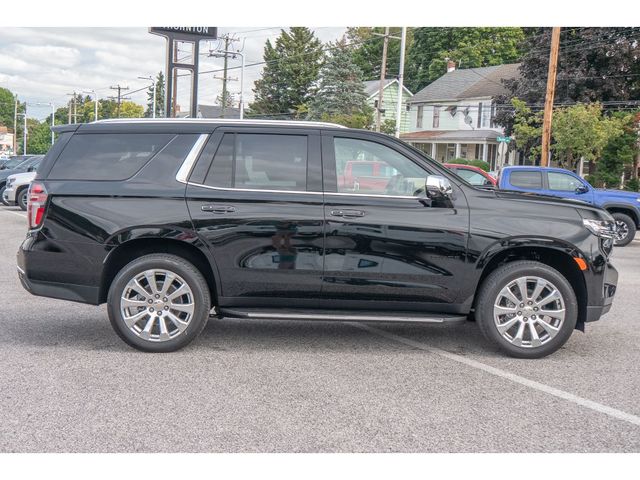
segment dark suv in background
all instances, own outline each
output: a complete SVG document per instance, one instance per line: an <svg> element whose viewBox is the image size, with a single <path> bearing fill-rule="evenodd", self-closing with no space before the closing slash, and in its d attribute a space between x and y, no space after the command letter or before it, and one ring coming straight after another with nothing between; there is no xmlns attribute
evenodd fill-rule
<svg viewBox="0 0 640 480"><path fill-rule="evenodd" d="M198 335L211 315L249 319L300 319L445 323L465 321L472 313L484 335L512 356L532 358L544 356L562 347L574 330L608 312L616 289L617 273L609 262L614 231L613 219L606 211L577 202L539 196L478 189L417 150L389 136L322 123L262 121L131 120L56 127L61 137L45 158L29 191L29 232L18 253L18 272L24 287L34 294L93 304L107 303L111 323L122 339L139 350L167 352L185 346ZM364 192L353 183L338 181L353 162L373 162L384 165L384 181L370 182Z"/></svg>

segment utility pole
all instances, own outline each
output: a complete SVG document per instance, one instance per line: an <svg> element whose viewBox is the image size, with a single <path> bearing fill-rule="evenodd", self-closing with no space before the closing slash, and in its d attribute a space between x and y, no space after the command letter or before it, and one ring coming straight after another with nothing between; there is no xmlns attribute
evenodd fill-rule
<svg viewBox="0 0 640 480"><path fill-rule="evenodd" d="M145 77L139 76L138 79L148 80L152 82L153 93L152 96L152 118L155 119L156 117L156 110L157 92L156 94L157 88L157 83L156 79L152 76Z"/></svg>
<svg viewBox="0 0 640 480"><path fill-rule="evenodd" d="M383 107L383 92L384 86L386 79L386 71L387 59L389 36L389 27L385 27L381 69L379 90L378 95L377 111L376 124L376 131L380 133L381 127L381 119Z"/></svg>
<svg viewBox="0 0 640 480"><path fill-rule="evenodd" d="M120 118L120 111L121 103L125 98L122 97L121 92L124 91L129 90L129 87L123 87L119 84L115 85L117 86L111 86L110 89L113 90L117 90L117 98L116 96L117 102L117 118Z"/></svg>
<svg viewBox="0 0 640 480"><path fill-rule="evenodd" d="M92 94L94 97L94 121L98 121L98 106L99 106L97 94L95 90L86 90L88 91L84 91L81 93Z"/></svg>
<svg viewBox="0 0 640 480"><path fill-rule="evenodd" d="M556 81L558 56L559 52L560 31L560 27L552 27L551 46L549 61L547 84L544 111L542 137L541 166L548 166L549 161L551 132L553 109Z"/></svg>
<svg viewBox="0 0 640 480"><path fill-rule="evenodd" d="M402 108L404 72L406 41L407 27L402 27L401 39L400 60L398 79L398 93L396 115L396 130L395 135L398 139L400 137L400 133L402 120Z"/></svg>
<svg viewBox="0 0 640 480"><path fill-rule="evenodd" d="M75 90L73 93L68 93L67 95L72 97L72 98L69 103L68 110L68 123L71 124L72 122L72 116L73 118L73 124L77 123L77 94Z"/></svg>
<svg viewBox="0 0 640 480"><path fill-rule="evenodd" d="M222 38L224 41L224 50L217 50L215 54L212 50L209 54L210 57L224 57L223 70L223 76L221 77L214 76L213 78L222 80L221 109L221 117L225 118L229 94L227 85L229 81L237 81L237 78L228 78L228 62L229 56L233 57L239 53L229 51L230 45L240 40L229 36L229 34L225 34ZM243 66L244 64L244 56L242 56ZM240 74L243 75L244 71Z"/></svg>

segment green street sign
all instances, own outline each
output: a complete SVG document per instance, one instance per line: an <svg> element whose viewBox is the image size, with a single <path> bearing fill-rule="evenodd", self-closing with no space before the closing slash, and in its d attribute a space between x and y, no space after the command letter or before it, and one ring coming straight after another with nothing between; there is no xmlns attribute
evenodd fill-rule
<svg viewBox="0 0 640 480"><path fill-rule="evenodd" d="M510 143L511 139L511 137L507 136L498 136L497 139L498 142L506 143Z"/></svg>

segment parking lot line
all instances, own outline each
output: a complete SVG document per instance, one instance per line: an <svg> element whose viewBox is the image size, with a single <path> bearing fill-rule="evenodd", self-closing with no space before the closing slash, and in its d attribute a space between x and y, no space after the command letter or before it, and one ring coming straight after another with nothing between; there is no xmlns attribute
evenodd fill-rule
<svg viewBox="0 0 640 480"><path fill-rule="evenodd" d="M24 213L8 210L2 209L1 211L8 213L10 213L19 216L23 218L26 218L26 213Z"/></svg>
<svg viewBox="0 0 640 480"><path fill-rule="evenodd" d="M496 376L568 401L573 403L627 422L640 427L640 417L578 396L574 394L540 383L495 367L490 366L478 361L434 347L380 329L366 324L349 322L353 326L377 335L414 348L432 353Z"/></svg>

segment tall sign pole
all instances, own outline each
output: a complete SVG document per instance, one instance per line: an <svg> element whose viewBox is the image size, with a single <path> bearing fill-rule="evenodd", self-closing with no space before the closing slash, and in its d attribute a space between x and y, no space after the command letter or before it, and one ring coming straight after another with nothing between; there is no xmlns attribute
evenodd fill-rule
<svg viewBox="0 0 640 480"><path fill-rule="evenodd" d="M560 27L552 27L551 48L549 62L546 94L545 101L543 123L542 139L541 162L541 166L548 166L550 153L550 144L552 120L556 81L560 34Z"/></svg>
<svg viewBox="0 0 640 480"><path fill-rule="evenodd" d="M206 39L213 40L217 39L217 27L150 27L148 32L167 38L166 63L165 118L175 117L176 113L178 69L187 70L191 73L191 85L190 108L191 116L195 116L197 111L198 77L199 53L199 42ZM178 43L191 44L191 57L188 62L178 57Z"/></svg>
<svg viewBox="0 0 640 480"><path fill-rule="evenodd" d="M380 133L381 127L381 119L383 107L383 92L385 84L386 78L386 69L388 48L389 38L389 27L385 27L385 32L384 36L381 69L380 81L378 95L378 101L376 117L376 131Z"/></svg>

